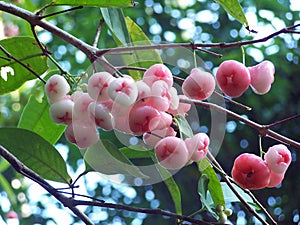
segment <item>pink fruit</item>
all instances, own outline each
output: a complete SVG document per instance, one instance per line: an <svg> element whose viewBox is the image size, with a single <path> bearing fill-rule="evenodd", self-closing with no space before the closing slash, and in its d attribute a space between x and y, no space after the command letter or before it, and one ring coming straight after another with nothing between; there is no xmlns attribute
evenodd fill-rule
<svg viewBox="0 0 300 225"><path fill-rule="evenodd" d="M65 136L68 141L75 144L80 148L87 148L95 144L96 144L99 139L98 131L94 125L85 121L74 121L70 126L69 124L67 128L65 131Z"/></svg>
<svg viewBox="0 0 300 225"><path fill-rule="evenodd" d="M265 187L269 184L270 180L270 170L265 162L259 157L253 154L247 153L243 153L235 159L234 164L232 170L232 177L237 184L242 187L246 189L252 189L252 190L264 188Z"/></svg>
<svg viewBox="0 0 300 225"><path fill-rule="evenodd" d="M165 111L170 107L171 99L170 89L165 81L159 80L153 83L151 87L151 96L155 97L153 99L156 105L160 105L161 109L161 111ZM161 108L164 106L166 108Z"/></svg>
<svg viewBox="0 0 300 225"><path fill-rule="evenodd" d="M153 65L146 70L143 76L142 80L151 87L154 82L158 80L161 80L167 83L169 88L172 87L173 83L173 77L171 71L165 65L161 64L156 64L154 65Z"/></svg>
<svg viewBox="0 0 300 225"><path fill-rule="evenodd" d="M161 111L159 113L160 115L158 123L155 129L163 129L170 126L172 124L173 120L172 114L171 116L169 113L168 113Z"/></svg>
<svg viewBox="0 0 300 225"><path fill-rule="evenodd" d="M269 61L264 61L253 67L248 67L250 73L251 81L251 85L250 85L254 92L261 95L266 93L270 90L271 86L271 85L274 81L274 78L275 68L273 63Z"/></svg>
<svg viewBox="0 0 300 225"><path fill-rule="evenodd" d="M185 116L190 109L191 108L191 104L186 103L182 102L179 102L177 109L173 109L173 110L169 108L168 111L170 113L174 116L176 116L178 114ZM180 99L187 99L188 97L184 95L178 95L180 101Z"/></svg>
<svg viewBox="0 0 300 225"><path fill-rule="evenodd" d="M99 73L95 73L89 78L88 82L88 86L87 90L90 97L97 101L101 102L109 100L108 89L109 84L115 79L110 73L106 72L97 72Z"/></svg>
<svg viewBox="0 0 300 225"><path fill-rule="evenodd" d="M74 103L72 100L68 99L63 99L65 100L58 101L53 103L50 107L50 117L55 123L64 124L70 124L72 121L72 113L73 111Z"/></svg>
<svg viewBox="0 0 300 225"><path fill-rule="evenodd" d="M151 90L149 86L142 80L138 80L140 81L136 81L136 85L138 90L138 97L137 101L141 100L142 99L150 96L151 94Z"/></svg>
<svg viewBox="0 0 300 225"><path fill-rule="evenodd" d="M65 95L67 95L70 90L70 87L68 83L64 77L60 75L56 74L55 74L48 79L45 85L45 90L49 103L51 104L62 99Z"/></svg>
<svg viewBox="0 0 300 225"><path fill-rule="evenodd" d="M160 121L161 115L158 110L157 110L151 106L134 106L131 110L129 114L129 121L130 129L133 133L137 135L141 135L146 132L152 131L152 130L156 129L156 128Z"/></svg>
<svg viewBox="0 0 300 225"><path fill-rule="evenodd" d="M176 88L172 87L171 87L169 91L170 95L170 104L169 109L172 110L176 110L178 108L179 104L179 98Z"/></svg>
<svg viewBox="0 0 300 225"><path fill-rule="evenodd" d="M183 92L187 97L199 100L204 100L211 96L215 88L215 80L213 76L209 73L201 70L197 68L195 68L191 70L190 74L184 81L182 85L182 90Z"/></svg>
<svg viewBox="0 0 300 225"><path fill-rule="evenodd" d="M9 219L18 219L18 214L14 211L10 211L6 214L6 218Z"/></svg>
<svg viewBox="0 0 300 225"><path fill-rule="evenodd" d="M111 130L113 129L112 116L109 110L103 104L94 102L91 102L88 107L89 115L91 118L91 119L95 121L96 126L97 126L105 130Z"/></svg>
<svg viewBox="0 0 300 225"><path fill-rule="evenodd" d="M95 101L90 97L88 93L81 93L77 95L77 96L74 100L73 118L76 120L84 120L88 118L88 107L90 103Z"/></svg>
<svg viewBox="0 0 300 225"><path fill-rule="evenodd" d="M281 144L277 144L269 148L265 155L264 154L264 158L270 169L272 171L275 173L284 173L287 169L291 162L291 154L287 147L285 145Z"/></svg>
<svg viewBox="0 0 300 225"><path fill-rule="evenodd" d="M188 161L188 158L189 154L186 146L184 141L181 139L176 137L170 136L164 138L157 142L157 143L154 147L157 159L160 165L168 169L173 169L171 170L179 169L186 165Z"/></svg>
<svg viewBox="0 0 300 225"><path fill-rule="evenodd" d="M135 82L132 78L128 76L123 76L125 77L118 78L113 80L110 84L108 88L108 94L112 100L113 99L116 102L122 105L128 106L133 104L136 100L138 96L138 90Z"/></svg>
<svg viewBox="0 0 300 225"><path fill-rule="evenodd" d="M270 180L268 185L266 186L270 188L272 187L275 187L281 183L284 178L284 173L275 173L272 171L271 170L270 176Z"/></svg>
<svg viewBox="0 0 300 225"><path fill-rule="evenodd" d="M216 74L216 80L219 87L225 94L231 97L238 97L242 95L250 85L250 74L248 69L241 63L237 61L233 60L227 60L220 64Z"/></svg>
<svg viewBox="0 0 300 225"><path fill-rule="evenodd" d="M190 159L196 162L200 161L201 160L206 156L208 149L208 148L210 141L209 137L204 133L198 133L193 136L194 137L188 138L186 138L185 141L188 151L189 151Z"/></svg>
<svg viewBox="0 0 300 225"><path fill-rule="evenodd" d="M144 133L143 136L143 140L145 144L153 147L157 144L158 140L159 141L163 138L169 136L175 136L176 134L176 133L173 128L169 127L166 127L166 128L158 130L154 130L150 132Z"/></svg>

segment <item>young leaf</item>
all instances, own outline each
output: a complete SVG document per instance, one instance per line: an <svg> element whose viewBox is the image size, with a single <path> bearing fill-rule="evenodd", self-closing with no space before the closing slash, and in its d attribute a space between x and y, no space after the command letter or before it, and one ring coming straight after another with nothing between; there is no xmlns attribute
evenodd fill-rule
<svg viewBox="0 0 300 225"><path fill-rule="evenodd" d="M30 37L22 37L18 36L1 40L0 45L14 57L26 64L29 67L38 74L44 73L48 69L47 62L47 58L41 54L43 53L34 39ZM11 59L7 60L4 58L7 58L3 51L0 51L0 65L1 69L0 84L0 95L6 93L16 90L18 88L25 82L37 78L33 74L24 67L18 63Z"/></svg>
<svg viewBox="0 0 300 225"><path fill-rule="evenodd" d="M201 177L205 175L206 178L207 176L208 182L208 192L209 192L214 204L214 206L220 205L225 206L225 202L223 193L221 185L217 175L213 169L211 165L207 159L206 158L198 162L198 168L201 174ZM207 198L205 198L206 202L207 204Z"/></svg>
<svg viewBox="0 0 300 225"><path fill-rule="evenodd" d="M122 9L114 8L101 8L101 12L104 20L111 32L115 37L118 41L120 41L123 46L128 46L126 45L130 44L130 39L128 31L126 25L124 15Z"/></svg>
<svg viewBox="0 0 300 225"><path fill-rule="evenodd" d="M123 58L125 65L130 66L144 68L148 68L152 65L156 63L163 63L161 58L157 50L151 49L147 49L149 50L142 50L132 51L130 55L126 54ZM128 17L125 18L125 19L128 31L130 35L131 43L132 46L138 46L149 45L153 44L151 42L141 28L132 20ZM143 72L139 71L132 71L131 69L130 74L134 79L141 79Z"/></svg>
<svg viewBox="0 0 300 225"><path fill-rule="evenodd" d="M127 147L123 147L119 149L127 158L132 159L138 159L149 158L152 156L149 154L153 153L153 151L143 148L145 147L139 146L131 146Z"/></svg>
<svg viewBox="0 0 300 225"><path fill-rule="evenodd" d="M214 0L217 2L226 10L228 14L229 14L242 24L248 27L248 22L246 18L242 8L238 0Z"/></svg>
<svg viewBox="0 0 300 225"><path fill-rule="evenodd" d="M65 125L59 125L53 122L50 117L49 110L49 105L45 97L44 97L42 102L40 103L36 100L34 96L31 96L23 111L19 122L18 127L33 131L38 134L50 143L54 145L61 136L65 129Z"/></svg>
<svg viewBox="0 0 300 225"><path fill-rule="evenodd" d="M145 178L149 177L145 175L139 170L139 168L132 164L132 163L114 144L107 140L102 140L94 145L88 148L84 155L85 164L87 165L87 168L92 169L97 172L109 175L118 174L128 174L136 177Z"/></svg>
<svg viewBox="0 0 300 225"><path fill-rule="evenodd" d="M185 117L179 114L175 116L174 119L175 122L178 127L180 133L180 137L183 138L188 137L186 138L191 137L193 136L193 132L188 122Z"/></svg>
<svg viewBox="0 0 300 225"><path fill-rule="evenodd" d="M70 5L85 6L89 6L108 7L132 7L136 5L137 4L133 1L135 0L54 0L52 1L54 5Z"/></svg>
<svg viewBox="0 0 300 225"><path fill-rule="evenodd" d="M47 141L37 134L31 131L25 129L17 128L0 128L0 141L1 145L11 152L14 156L18 158L22 163L45 179L65 183L70 183L71 179L67 172L66 167L66 163L56 149Z"/></svg>
<svg viewBox="0 0 300 225"><path fill-rule="evenodd" d="M228 202L229 203L236 202L240 202L240 201L234 193L225 182L221 182L222 189L224 194L224 198L226 203ZM234 188L239 194L239 195L243 197L243 199L249 203L253 203L253 199L238 186L233 183L232 184Z"/></svg>

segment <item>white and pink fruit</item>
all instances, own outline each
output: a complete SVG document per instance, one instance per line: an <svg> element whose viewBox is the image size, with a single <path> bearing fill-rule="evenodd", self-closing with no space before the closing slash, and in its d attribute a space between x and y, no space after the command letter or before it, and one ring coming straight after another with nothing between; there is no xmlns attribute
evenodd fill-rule
<svg viewBox="0 0 300 225"><path fill-rule="evenodd" d="M132 108L129 114L129 123L130 129L134 134L138 135L142 135L143 133L151 131L155 129L158 125L160 121L161 117L161 116L160 112L151 106L138 106L140 105L132 107Z"/></svg>
<svg viewBox="0 0 300 225"><path fill-rule="evenodd" d="M48 102L51 104L62 99L63 97L69 93L70 89L70 87L67 81L63 76L56 74L55 74L48 79L45 85L45 89L46 95L48 99Z"/></svg>
<svg viewBox="0 0 300 225"><path fill-rule="evenodd" d="M129 106L133 104L136 100L138 96L138 89L135 82L132 78L128 76L123 76L125 77L118 78L113 80L110 84L108 88L108 94L112 100L113 99L116 102L122 105Z"/></svg>
<svg viewBox="0 0 300 225"><path fill-rule="evenodd" d="M216 74L216 80L219 87L225 94L229 96L234 98L239 97L246 91L250 84L251 79L249 70L241 63L237 61L233 60L228 60L223 62L222 62L219 67Z"/></svg>
<svg viewBox="0 0 300 225"><path fill-rule="evenodd" d="M88 107L90 103L96 101L90 97L88 93L78 93L76 97L75 99L74 97L74 101L73 118L76 120L84 120L88 119Z"/></svg>
<svg viewBox="0 0 300 225"><path fill-rule="evenodd" d="M151 94L151 88L142 80L138 80L140 81L136 81L136 85L138 90L138 96L137 101L138 101L142 99L150 96Z"/></svg>
<svg viewBox="0 0 300 225"><path fill-rule="evenodd" d="M68 99L63 99L63 100L55 102L52 104L51 104L49 112L50 112L50 117L55 123L62 124L71 124L73 115L72 113L73 113L74 102L72 100Z"/></svg>
<svg viewBox="0 0 300 225"><path fill-rule="evenodd" d="M197 68L193 68L195 69L192 69L189 75L184 81L182 85L182 88L183 94L190 98L196 99L199 100L204 100L211 96L215 88L215 80L213 76L209 73L201 70Z"/></svg>
<svg viewBox="0 0 300 225"><path fill-rule="evenodd" d="M91 119L95 121L96 126L101 128L105 130L111 130L113 129L113 125L112 116L108 108L103 105L104 104L93 102L91 102L88 107L89 115L91 118Z"/></svg>
<svg viewBox="0 0 300 225"><path fill-rule="evenodd" d="M95 125L92 124L87 122L79 121L73 121L73 123L69 125L65 131L65 136L68 141L75 144L80 148L87 148L95 144L96 144L99 139L99 135Z"/></svg>
<svg viewBox="0 0 300 225"><path fill-rule="evenodd" d="M168 67L163 64L154 64L146 70L143 76L142 80L151 87L154 82L160 80L161 80L167 83L167 84L170 89L173 85L173 77L171 72Z"/></svg>
<svg viewBox="0 0 300 225"><path fill-rule="evenodd" d="M189 157L188 159L189 154L185 143L181 138L170 136L164 138L157 142L157 143L154 147L157 159L160 165L168 169L170 169L174 170L179 169L183 167L187 164Z"/></svg>
<svg viewBox="0 0 300 225"><path fill-rule="evenodd" d="M275 187L281 183L284 178L284 175L286 174L282 173L275 173L272 171L271 170L270 176L270 180L267 186L268 187L270 188Z"/></svg>
<svg viewBox="0 0 300 225"><path fill-rule="evenodd" d="M198 133L196 134L190 138L186 138L185 141L187 148L189 152L190 158L191 160L197 162L201 160L206 156L208 149L208 148L210 141L209 137L204 133Z"/></svg>
<svg viewBox="0 0 300 225"><path fill-rule="evenodd" d="M264 61L253 67L248 67L250 73L251 81L251 87L254 92L261 95L266 94L271 88L272 83L274 82L274 78L275 68L273 63L269 61Z"/></svg>
<svg viewBox="0 0 300 225"><path fill-rule="evenodd" d="M291 162L291 154L287 147L285 145L281 144L277 144L269 148L265 155L264 154L264 158L269 168L275 173L285 173L285 172L290 164Z"/></svg>
<svg viewBox="0 0 300 225"><path fill-rule="evenodd" d="M145 144L153 147L157 144L158 140L159 141L163 138L169 136L176 136L176 133L172 127L166 127L166 128L158 130L154 130L150 132L148 132L143 134L143 140Z"/></svg>
<svg viewBox="0 0 300 225"><path fill-rule="evenodd" d="M108 94L108 88L110 83L115 79L110 73L106 72L97 72L99 73L95 73L89 78L88 82L88 86L87 90L90 97L96 101L101 102L109 100L110 98Z"/></svg>

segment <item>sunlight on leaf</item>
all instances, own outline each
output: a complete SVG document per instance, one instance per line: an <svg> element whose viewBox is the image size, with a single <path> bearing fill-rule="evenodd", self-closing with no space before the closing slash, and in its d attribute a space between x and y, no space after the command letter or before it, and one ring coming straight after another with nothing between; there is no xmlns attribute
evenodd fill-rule
<svg viewBox="0 0 300 225"><path fill-rule="evenodd" d="M228 14L229 14L242 24L248 27L248 22L246 18L242 8L238 0L214 0L217 2L226 10Z"/></svg>
<svg viewBox="0 0 300 225"><path fill-rule="evenodd" d="M132 7L136 5L136 3L132 0L52 0L53 4L58 5L66 5L89 6L108 7Z"/></svg>

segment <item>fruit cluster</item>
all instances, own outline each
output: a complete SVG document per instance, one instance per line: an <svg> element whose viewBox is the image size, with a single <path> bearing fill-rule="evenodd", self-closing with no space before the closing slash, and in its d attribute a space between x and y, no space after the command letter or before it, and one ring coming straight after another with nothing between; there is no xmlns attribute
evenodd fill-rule
<svg viewBox="0 0 300 225"><path fill-rule="evenodd" d="M251 67L247 67L243 64L234 60L227 60L220 64L216 74L216 80L219 87L225 94L234 98L239 97L248 89L249 85L255 93L262 95L267 93L270 89L271 85L274 81L274 77L275 69L273 63L269 61L264 61L255 66Z"/></svg>
<svg viewBox="0 0 300 225"><path fill-rule="evenodd" d="M253 190L268 187L274 187L281 183L284 177L286 171L291 162L291 153L285 145L281 144L277 144L269 148L267 152L264 155L264 160L260 157L253 154L248 153L244 153L237 157L235 160L232 171L232 177L237 184L244 188Z"/></svg>
<svg viewBox="0 0 300 225"><path fill-rule="evenodd" d="M68 125L65 132L66 139L81 148L86 148L96 143L99 139L98 128L109 130L115 129L122 132L143 137L145 144L154 147L158 161L165 167L169 169L179 169L191 161L199 161L205 157L209 143L209 137L203 133L199 133L183 141L181 138L176 137L176 131L172 128L173 118L178 114L185 115L190 109L190 104L178 102L180 97L173 85L173 76L170 70L164 64L155 64L146 70L141 80L135 81L132 77L125 75L121 77L115 77L106 72L97 72L90 76L87 85L87 92L77 91L70 95L70 87L65 78L59 75L54 75L50 77L45 86L45 90L50 106L50 116L54 122ZM207 98L213 93L215 86L215 82L212 75L198 69L193 69L185 81L182 88L184 93L189 97L193 97L202 100Z"/></svg>
<svg viewBox="0 0 300 225"><path fill-rule="evenodd" d="M185 116L192 105L178 101L182 98L190 98L200 100L205 100L211 96L215 89L216 82L225 94L232 97L239 97L250 85L257 94L263 94L268 92L274 79L274 67L271 62L265 61L253 67L247 68L242 64L233 60L227 60L220 65L216 74L216 81L213 75L197 68L193 68L182 84L183 95L179 95L173 84L173 76L170 70L164 64L155 64L146 70L141 80L136 81L131 77L127 75L116 77L107 72L97 72L90 76L87 83L87 92L76 91L70 95L70 86L63 76L57 75L51 76L44 87L50 106L50 116L54 122L67 125L65 133L66 139L80 148L86 148L98 142L99 138L98 128L109 130L114 129L132 135L141 136L145 144L154 148L158 162L167 169L179 169L191 162L202 160L206 155L210 141L209 137L204 133L198 133L191 137L184 139L177 137L176 132L173 128L173 117L179 114ZM244 154L236 159L233 169L232 174L237 183L244 187L251 189L277 185L283 178L285 172L276 170L278 162L275 154L267 152L265 162L260 158L250 154ZM282 161L287 164L288 156ZM283 152L279 151L279 156L283 156ZM260 180L266 181L262 184ZM259 181L257 185L254 181Z"/></svg>

